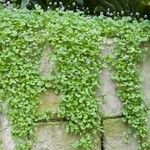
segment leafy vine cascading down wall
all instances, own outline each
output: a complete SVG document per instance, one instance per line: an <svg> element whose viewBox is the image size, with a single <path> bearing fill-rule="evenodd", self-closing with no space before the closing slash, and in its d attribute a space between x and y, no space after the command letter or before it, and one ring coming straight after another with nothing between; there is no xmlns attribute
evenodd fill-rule
<svg viewBox="0 0 150 150"><path fill-rule="evenodd" d="M0 48L1 52L0 59L0 99L2 104L5 103L8 105L8 115L12 126L12 130L16 143L16 149L21 150L28 150L32 148L32 144L36 139L34 135L35 125L38 120L49 119L53 115L50 110L42 113L37 111L40 103L39 94L49 88L62 95L60 106L60 110L57 115L68 120L67 132L79 135L80 139L72 145L76 148L79 147L83 150L92 150L95 142L97 143L100 135L103 131L101 125L101 117L99 110L101 103L96 96L96 92L99 85L101 85L99 74L107 62L113 66L113 79L116 81L118 94L123 103L124 107L123 115L126 117L125 122L132 126L137 136L140 150L149 150L148 132L146 118L146 109L143 100L139 70L138 65L145 51L144 49L140 48L140 44L144 42L148 42L150 37L150 25L148 20L137 22L129 17L125 17L121 19L104 18L103 16L90 18L83 16L81 11L77 13L58 11L50 11L44 12L38 8L36 10L28 11L1 9L0 20ZM54 71L47 77L43 77L38 70L41 54L44 47L52 47L52 58L56 65ZM104 37L117 39L117 46L113 49L114 56L104 58L101 51L101 44Z"/></svg>

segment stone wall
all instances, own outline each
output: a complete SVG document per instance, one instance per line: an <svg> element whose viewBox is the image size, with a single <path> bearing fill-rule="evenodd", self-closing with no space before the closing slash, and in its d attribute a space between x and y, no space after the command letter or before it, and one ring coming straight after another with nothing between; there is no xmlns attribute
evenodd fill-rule
<svg viewBox="0 0 150 150"><path fill-rule="evenodd" d="M131 131L129 126L128 126L121 120L123 119L122 114L122 103L116 95L116 88L115 84L111 79L111 69L105 69L100 75L102 82L102 89L105 94L105 100L100 110L103 115L103 126L104 132L100 140L99 145L95 146L94 150L137 150L137 142L132 132L129 135L128 140L125 144L126 135L125 134ZM41 122L37 123L37 128L36 132L37 142L33 146L32 150L73 150L72 145L78 137L66 133L65 127L67 122L61 121L57 117L51 121L45 122ZM4 112L0 117L0 150L15 150L14 142L11 136L11 127L9 126L9 122L7 117ZM143 78L143 90L145 97L145 102L148 109L150 108L150 91L149 93L150 85L150 54L148 54L146 59L143 60L143 64L141 66L141 71ZM59 107L60 97L52 91L48 91L41 94L40 98L42 102L39 107L41 111L47 108L51 108L53 112L57 112ZM48 61L48 54L52 51L49 49L43 52L41 59L41 64L39 68L42 75L47 76L51 72L54 67L53 63ZM103 45L103 55L107 55L111 54L112 49L116 44L110 39L106 39ZM149 123L150 121L150 114L149 116ZM100 92L98 89L98 94Z"/></svg>

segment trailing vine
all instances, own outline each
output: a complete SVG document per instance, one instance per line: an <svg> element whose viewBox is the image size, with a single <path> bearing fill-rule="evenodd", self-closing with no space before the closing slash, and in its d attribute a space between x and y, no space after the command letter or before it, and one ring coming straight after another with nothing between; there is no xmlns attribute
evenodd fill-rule
<svg viewBox="0 0 150 150"><path fill-rule="evenodd" d="M144 150L146 150L150 148L150 142L148 138L147 117L147 112L146 107L144 103L144 97L142 93L142 87L140 75L140 69L139 64L141 63L142 57L145 53L146 49L144 47L140 47L141 43L148 41L149 37L150 36L148 32L143 34L141 28L137 28L137 23L135 20L135 24L134 28L131 24L127 24L122 28L122 32L118 33L118 43L115 50L114 51L115 56L112 64L114 69L113 78L116 82L116 83L118 90L118 95L122 101L124 106L123 113L125 117L124 121L131 125L135 131L138 139L139 149Z"/></svg>
<svg viewBox="0 0 150 150"><path fill-rule="evenodd" d="M45 89L45 86L43 80L40 76L37 69L38 63L40 56L41 51L40 44L43 42L38 40L43 35L38 35L37 31L41 29L42 25L42 20L37 19L38 15L34 14L29 17L30 14L23 13L19 14L19 12L15 13L15 11L12 16L10 11L5 10L1 12L0 18L1 22L0 29L1 36L0 37L0 47L1 51L0 60L0 75L1 81L0 79L1 100L7 102L9 106L8 113L10 121L12 125L12 134L16 137L17 147L16 149L30 149L33 136L35 122L34 122L36 114L36 110L38 107L39 102L38 97L38 93ZM31 25L34 28L30 28Z"/></svg>
<svg viewBox="0 0 150 150"><path fill-rule="evenodd" d="M54 52L57 62L56 66L58 66L54 72L54 86L53 88L64 94L60 106L60 113L61 117L66 118L69 122L67 128L68 132L73 133L79 134L81 138L75 143L74 147L80 147L83 149L93 149L93 144L96 140L96 138L98 142L99 135L101 130L101 122L100 124L101 119L99 113L99 103L96 97L96 90L99 84L99 73L101 66L100 55L101 55L99 47L101 39L97 24L96 24L89 20L76 15L72 16L72 13L66 15L57 21L63 26L63 28L66 32L62 34L56 34L54 38L55 43L51 45L54 50L57 49ZM57 33L62 32L62 29L56 27ZM78 26L80 23L80 29ZM63 18L66 17L67 19Z"/></svg>
<svg viewBox="0 0 150 150"><path fill-rule="evenodd" d="M39 119L50 117L49 112L42 113L37 110L40 103L39 94L49 88L62 95L62 99L60 105L59 117L65 118L68 121L67 132L79 135L80 139L74 145L75 148L79 147L83 150L92 150L97 142L102 131L100 109L101 103L96 96L96 92L100 82L99 77L105 63L109 62L113 66L114 70L113 78L116 82L118 89L118 95L123 102L124 106L123 114L126 118L126 122L134 128L141 148L147 150L149 149L149 142L147 139L148 132L146 122L146 108L143 102L141 83L139 76L139 70L138 65L140 61L141 57L144 52L140 47L141 42L145 42L149 40L150 35L149 30L150 26L148 21L144 21L140 22L134 21L127 17L117 20L109 18L97 17L92 18L83 16L81 11L77 13L58 11L50 11L44 12L38 8L36 10L28 11L1 9L0 20L0 47L1 51L0 60L0 97L1 103L7 103L9 108L8 113L12 128L12 132L16 140L18 150L30 150L35 139L34 135L35 123ZM38 69L42 51L46 44L53 49L53 58L56 64L55 71L48 77L42 77ZM103 41L103 37L117 38L117 45L114 51L114 55L104 60L101 51L101 44Z"/></svg>

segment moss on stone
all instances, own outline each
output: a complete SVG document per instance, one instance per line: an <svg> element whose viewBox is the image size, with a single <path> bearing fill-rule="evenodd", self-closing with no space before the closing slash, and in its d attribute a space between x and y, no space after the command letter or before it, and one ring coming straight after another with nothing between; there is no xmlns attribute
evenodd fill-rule
<svg viewBox="0 0 150 150"><path fill-rule="evenodd" d="M122 118L118 118L114 119L108 119L104 120L104 129L105 133L109 138L109 136L112 137L123 137L123 133L126 132L127 128L128 128L126 124L122 121Z"/></svg>

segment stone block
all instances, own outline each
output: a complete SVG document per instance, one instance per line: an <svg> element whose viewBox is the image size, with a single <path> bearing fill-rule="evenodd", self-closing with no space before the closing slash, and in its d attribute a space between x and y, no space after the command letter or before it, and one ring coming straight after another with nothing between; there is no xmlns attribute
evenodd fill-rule
<svg viewBox="0 0 150 150"><path fill-rule="evenodd" d="M39 111L50 110L51 110L53 114L54 112L54 114L58 112L59 106L59 102L60 96L58 96L58 95L53 92L55 91L49 90L45 92L43 92L40 94L40 98L41 102L39 106ZM53 70L55 66L55 63L51 60L50 59L51 54L52 56L52 52L51 48L49 48L45 46L42 52L39 64L39 71L42 76L46 78L48 78L51 74L51 73Z"/></svg>
<svg viewBox="0 0 150 150"><path fill-rule="evenodd" d="M37 140L35 144L33 146L32 150L74 150L73 146L72 148L73 143L79 138L77 136L71 135L66 132L65 127L66 123L62 122L51 122L47 123L40 123L37 125L37 129L36 134ZM99 144L94 150L101 150L101 148Z"/></svg>
<svg viewBox="0 0 150 150"><path fill-rule="evenodd" d="M122 118L117 118L115 119L108 119L104 120L103 125L104 123L104 139L103 144L104 150L137 150L137 145L136 138L132 135L131 134L128 140L130 142L126 143L124 142L125 138L125 134L128 130L129 128L126 124L122 122Z"/></svg>
<svg viewBox="0 0 150 150"><path fill-rule="evenodd" d="M150 46L146 46L149 47L149 49L145 59L143 61L142 67L141 72L142 70L143 84L143 88L145 99L145 103L148 109L150 109L150 89L149 91L150 88Z"/></svg>
<svg viewBox="0 0 150 150"><path fill-rule="evenodd" d="M102 47L100 48L102 48L102 52L104 56L111 55L112 55L112 51L115 47L116 46L115 39L111 39L105 38L102 43Z"/></svg>
<svg viewBox="0 0 150 150"><path fill-rule="evenodd" d="M104 93L105 97L104 104L103 102L101 110L102 112L104 117L108 117L121 116L122 112L121 109L122 111L122 104L118 97L117 98L116 89L115 83L111 80L111 71L108 69L104 69L106 70L103 70L101 74L100 73L100 77L102 82L102 90ZM103 40L102 47L102 52L104 56L112 55L112 52L116 45L115 40L116 39L109 39L107 38Z"/></svg>
<svg viewBox="0 0 150 150"><path fill-rule="evenodd" d="M51 48L46 48L48 47L44 48L42 52L40 61L39 66L39 72L40 72L42 76L47 77L48 77L53 70L55 66L54 64L55 64L51 59L50 61L50 56L52 51Z"/></svg>
<svg viewBox="0 0 150 150"><path fill-rule="evenodd" d="M72 150L72 145L75 140L75 137L71 136L68 135L65 130L65 124L62 122L50 122L48 123L39 123L37 126L37 130L36 134L37 138L37 142L33 145L33 149L31 150Z"/></svg>
<svg viewBox="0 0 150 150"><path fill-rule="evenodd" d="M104 70L101 75L102 85L102 89L105 95L105 99L103 104L102 105L102 112L104 116L105 117L120 116L121 116L122 112L122 104L118 97L117 98L116 89L115 83L111 80L111 72L107 69L108 70Z"/></svg>
<svg viewBox="0 0 150 150"><path fill-rule="evenodd" d="M150 109L147 114L147 115L148 120L147 118L148 125L149 130L150 128ZM150 133L149 132L149 134L150 134Z"/></svg>
<svg viewBox="0 0 150 150"><path fill-rule="evenodd" d="M0 150L4 150L3 146L2 133L2 123L0 123Z"/></svg>
<svg viewBox="0 0 150 150"><path fill-rule="evenodd" d="M42 92L40 96L41 102L39 106L39 111L44 111L46 108L46 110L50 110L55 113L57 113L59 108L59 106L60 96L55 94L53 91L49 90L47 91L43 93Z"/></svg>
<svg viewBox="0 0 150 150"><path fill-rule="evenodd" d="M0 117L1 130L0 135L0 143L1 141L0 146L1 150L15 150L15 143L12 137L11 133L11 129L7 116L3 114L1 114Z"/></svg>

